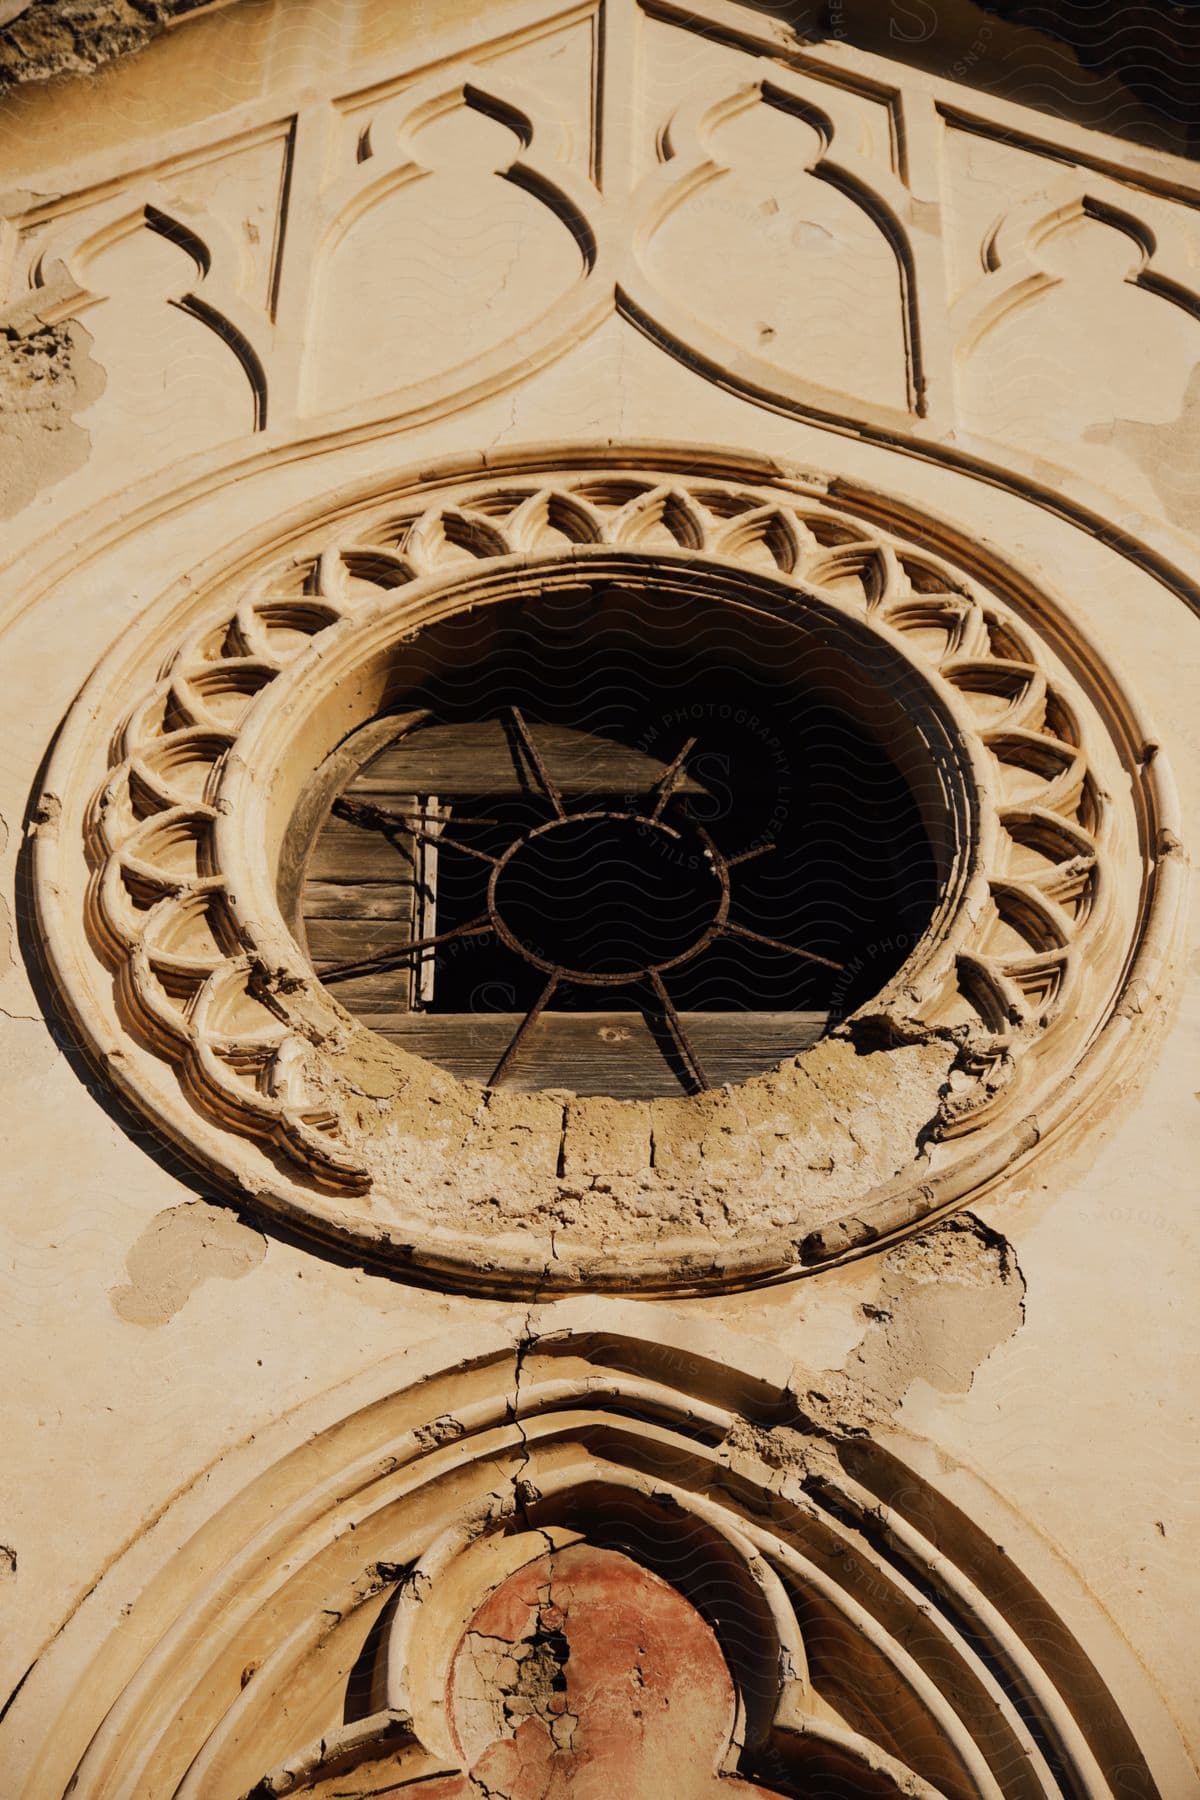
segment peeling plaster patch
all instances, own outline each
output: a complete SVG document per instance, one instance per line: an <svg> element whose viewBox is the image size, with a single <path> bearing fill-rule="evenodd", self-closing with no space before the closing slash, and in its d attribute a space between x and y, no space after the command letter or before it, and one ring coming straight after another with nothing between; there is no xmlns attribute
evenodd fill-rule
<svg viewBox="0 0 1200 1800"><path fill-rule="evenodd" d="M967 1394L977 1370L997 1347L1014 1335L1023 1322L1026 1284L1008 1240L968 1212L944 1221L891 1250L883 1260L876 1299L861 1308L868 1329L841 1371L831 1371L823 1389L807 1395L816 1416L838 1430L871 1429L893 1418L912 1383L920 1379L942 1394Z"/></svg>
<svg viewBox="0 0 1200 1800"><path fill-rule="evenodd" d="M16 1575L18 1562L16 1551L6 1544L0 1544L0 1578L6 1578Z"/></svg>
<svg viewBox="0 0 1200 1800"><path fill-rule="evenodd" d="M1168 519L1183 528L1195 528L1200 519L1197 497L1200 492L1200 363L1192 371L1182 399L1179 417L1168 423L1148 423L1123 419L1089 429L1084 435L1089 442L1112 446L1141 468L1159 496Z"/></svg>
<svg viewBox="0 0 1200 1800"><path fill-rule="evenodd" d="M442 1414L428 1424L415 1428L414 1435L424 1448L431 1449L438 1448L447 1443L456 1442L466 1435L466 1427L450 1414Z"/></svg>
<svg viewBox="0 0 1200 1800"><path fill-rule="evenodd" d="M266 1252L266 1238L224 1209L202 1201L193 1201L168 1209L152 1221L130 1251L127 1261L128 1283L109 1291L114 1313L129 1323L152 1327L167 1323L202 1283L210 1279L241 1279L262 1261Z"/></svg>
<svg viewBox="0 0 1200 1800"><path fill-rule="evenodd" d="M0 439L5 453L0 464L0 518L13 516L44 488L52 485L85 464L91 443L87 432L74 422L74 414L91 405L104 389L106 377L102 368L90 358L92 338L76 320L44 325L35 321L30 327L0 326Z"/></svg>
<svg viewBox="0 0 1200 1800"><path fill-rule="evenodd" d="M472 1724L492 1742L514 1737L529 1720L538 1721L558 1750L571 1750L578 1720L568 1709L566 1667L570 1654L564 1609L555 1604L548 1586L534 1620L530 1622L523 1636L512 1641L471 1630L466 1634L460 1654L460 1705L472 1715ZM478 1686L465 1678L468 1669Z"/></svg>
<svg viewBox="0 0 1200 1800"><path fill-rule="evenodd" d="M761 1426L739 1418L725 1437L723 1446L735 1468L739 1457L750 1456L773 1472L771 1486L786 1493L788 1480L795 1480L802 1484L834 1476L838 1468L834 1434L826 1436L807 1425L804 1430L788 1425ZM824 1400L824 1394L815 1397Z"/></svg>

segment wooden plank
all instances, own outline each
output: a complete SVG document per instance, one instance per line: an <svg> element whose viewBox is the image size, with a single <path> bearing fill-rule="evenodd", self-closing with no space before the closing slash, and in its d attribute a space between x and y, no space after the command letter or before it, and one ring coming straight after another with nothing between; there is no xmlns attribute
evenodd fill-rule
<svg viewBox="0 0 1200 1800"><path fill-rule="evenodd" d="M300 908L315 970L401 951L416 938L433 933L425 921L434 912L419 882L423 848L401 832L389 834L329 815L312 849ZM404 813L465 797L514 797L541 792L525 745L499 721L422 728L382 750L345 791ZM550 1085L621 1096L681 1092L687 1079L669 1037L657 1038L639 1014L547 1014L522 1048L507 1085L530 1090ZM414 960L330 984L340 1002L364 1021L465 1077L488 1079L521 1016L411 1013L415 974L427 999L435 960L430 952L417 970ZM644 804L662 778L668 763L615 742L563 728L531 727L553 782L575 808L590 795L609 804ZM713 1025L700 1027L715 1059L711 1081L740 1080L751 1068L769 1067L789 1051L797 1032L794 1015L783 1048L763 1047L757 1020L751 1049L745 1048L746 1015L712 1015ZM699 783L684 775L676 791L704 792ZM816 1034L805 1025L803 1042Z"/></svg>
<svg viewBox="0 0 1200 1800"><path fill-rule="evenodd" d="M514 1092L559 1087L583 1095L603 1095L618 1099L675 1096L686 1091L686 1073L639 1013L546 1013L533 1025L503 1085ZM819 1040L828 1023L827 1013L694 1013L682 1015L687 1036L712 1086L735 1083L767 1070ZM470 1015L391 1012L384 1007L372 1011L357 995L353 1006L361 1022L406 1050L422 1055L460 1077L486 1083L524 1015L480 1013ZM350 1004L347 982L336 989L344 1004Z"/></svg>
<svg viewBox="0 0 1200 1800"><path fill-rule="evenodd" d="M385 1020L390 1028L402 1028L413 1015L407 1012L406 1001L410 989L403 969L330 982L328 992L344 1007L364 1023L376 1018Z"/></svg>
<svg viewBox="0 0 1200 1800"><path fill-rule="evenodd" d="M382 832L353 824L333 817L315 840L305 876L309 887L315 881L352 883L360 881L384 882L411 887L415 880L415 866L411 855L406 855L402 846L391 843ZM301 908L307 909L306 899Z"/></svg>
<svg viewBox="0 0 1200 1800"><path fill-rule="evenodd" d="M399 951L414 940L410 920L385 916L306 918L306 932L310 953L318 974L329 964L340 963L386 951Z"/></svg>
<svg viewBox="0 0 1200 1800"><path fill-rule="evenodd" d="M391 881L342 882L314 879L308 882L304 894L303 911L311 941L313 921L343 919L380 920L402 920L407 926L412 920L414 891L411 882Z"/></svg>
<svg viewBox="0 0 1200 1800"><path fill-rule="evenodd" d="M470 796L513 797L541 792L524 747L499 720L427 727L413 732L372 759L349 786L346 793L384 803L390 794L435 793L445 800ZM659 758L609 739L564 728L532 725L531 733L549 773L565 798L647 796L661 779L671 757ZM696 779L685 775L676 784L677 792L702 793L706 791ZM670 744L671 755L681 746Z"/></svg>

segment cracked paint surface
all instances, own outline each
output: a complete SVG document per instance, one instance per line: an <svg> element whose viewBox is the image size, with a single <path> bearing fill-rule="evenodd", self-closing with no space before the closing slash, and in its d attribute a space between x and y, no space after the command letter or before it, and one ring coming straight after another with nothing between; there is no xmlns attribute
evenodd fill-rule
<svg viewBox="0 0 1200 1800"><path fill-rule="evenodd" d="M448 1709L467 1773L416 1784L433 1800L637 1800L771 1794L768 1790L717 1772L734 1734L736 1718L733 1682L712 1628L676 1590L620 1553L581 1544L550 1552L512 1575L479 1608L459 1643L448 1681Z"/></svg>

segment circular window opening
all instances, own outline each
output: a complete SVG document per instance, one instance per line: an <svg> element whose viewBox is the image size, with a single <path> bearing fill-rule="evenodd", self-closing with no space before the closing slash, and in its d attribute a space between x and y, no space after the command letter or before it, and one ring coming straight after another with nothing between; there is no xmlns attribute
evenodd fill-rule
<svg viewBox="0 0 1200 1800"><path fill-rule="evenodd" d="M461 1077L520 1090L555 1088L627 1099L673 1095L749 1078L802 1051L887 984L926 932L945 886L948 855L936 845L942 779L913 739L912 706L885 651L749 608L703 603L690 594L648 600L607 586L482 607L427 627L400 649L389 682L390 706L332 753L296 817L284 903L322 981L362 1024Z"/></svg>
<svg viewBox="0 0 1200 1800"><path fill-rule="evenodd" d="M517 835L499 858L489 884L490 915L501 942L537 968L575 985L617 988L640 976L653 977L700 956L726 924L728 883L723 862L710 837L676 805L677 824L658 815L659 788L654 810L570 813Z"/></svg>

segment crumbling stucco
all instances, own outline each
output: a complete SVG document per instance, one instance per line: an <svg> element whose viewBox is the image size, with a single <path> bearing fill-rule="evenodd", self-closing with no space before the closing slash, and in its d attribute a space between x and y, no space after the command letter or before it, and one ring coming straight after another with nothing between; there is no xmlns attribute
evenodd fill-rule
<svg viewBox="0 0 1200 1800"><path fill-rule="evenodd" d="M0 517L12 517L38 493L84 465L89 451L88 432L75 422L75 414L91 404L105 388L104 370L91 358L91 337L77 320L45 325L35 320L26 325L0 325L0 493Z"/></svg>
<svg viewBox="0 0 1200 1800"><path fill-rule="evenodd" d="M861 1309L867 1331L842 1367L809 1396L816 1417L840 1432L870 1429L893 1418L914 1382L920 1379L947 1396L969 1392L978 1367L1019 1329L1024 1319L1025 1282L1010 1242L971 1213L961 1213L894 1247L882 1260L878 1292Z"/></svg>
<svg viewBox="0 0 1200 1800"><path fill-rule="evenodd" d="M626 1555L580 1543L555 1549L510 1577L481 1606L457 1648L447 1691L457 1741L463 1750L463 1776L445 1785L446 1800L547 1800L584 1791L640 1796L774 1793L713 1772L736 1727L733 1680L712 1627L678 1591Z"/></svg>
<svg viewBox="0 0 1200 1800"><path fill-rule="evenodd" d="M411 1080L428 1090L419 1109L391 1058L372 1060L361 1043L335 1064L344 1086L337 1096L339 1113L358 1127L352 1149L371 1165L379 1189L403 1201L404 1213L444 1227L495 1232L533 1228L547 1235L552 1256L569 1257L580 1246L655 1245L704 1233L708 1240L731 1243L770 1222L782 1234L811 1227L815 1195L830 1214L911 1165L935 1131L958 1046L941 1037L864 1052L847 1038L829 1038L798 1060L738 1088L715 1090L695 1098L643 1103L545 1093L478 1092L414 1061Z"/></svg>
<svg viewBox="0 0 1200 1800"><path fill-rule="evenodd" d="M8 1051L6 1139L11 1496L0 1580L15 1604L0 1695L36 1665L8 1713L0 1758L5 1793L174 1792L203 1746L259 1744L257 1765L191 1781L234 1794L344 1718L345 1680L372 1627L347 1583L392 1582L469 1506L507 1508L520 1526L573 1460L583 1480L615 1461L650 1486L680 1480L756 1534L779 1517L875 1619L895 1606L903 1648L930 1641L952 1721L963 1696L1015 1693L1023 1718L1096 1721L1100 1670L1139 1740L1158 1729L1136 1683L1151 1682L1200 1743L1185 1654L1194 1580L1177 1447L1189 1438L1183 1364L1196 1214L1189 1204L1187 1041L1181 1024L1131 1128L1110 1143L1101 1126L1132 1105L1126 1068L1069 1101L1096 1173L1068 1179L1054 1143L988 1189L988 1206L1021 1253L968 1217L798 1281L642 1308L643 1349L621 1341L625 1301L589 1292L557 1314L563 1353L548 1355L491 1234L565 1258L580 1237L621 1261L632 1244L750 1242L761 1215L789 1238L812 1190L835 1180L852 1196L929 1145L918 1180L956 1152L929 1139L947 1116L949 1040L830 1056L800 1112L781 1084L653 1108L471 1091L403 1070L367 1055L344 1076L365 1137L390 1124L397 1180L362 1207L368 1225L406 1245L417 1195L450 1240L466 1218L484 1241L487 1298L442 1291L431 1273L364 1274L284 1228L270 1243L190 1195L91 1094L40 1018L63 994L28 990L18 967L4 1001L39 1018L0 1024ZM575 439L672 441L675 474L720 442L722 458L830 470L841 490L944 521L934 540L1007 565L1066 664L1092 673L1131 749L1143 741L1129 681L1189 784L1188 621L1176 596L1197 574L1162 515L1190 503L1198 352L1157 350L1165 390L1144 406L1079 380L1112 445L1039 451L1034 421L998 448L950 378L979 357L997 394L1022 366L1056 372L1060 352L1016 247L984 272L984 233L1061 180L1126 207L1162 243L1196 217L1186 168L1054 125L1030 111L908 80L898 35L871 69L840 41L773 64L753 48L761 9L713 2L721 33L686 32L675 7L609 8L602 21L523 9L510 43L503 5L481 77L477 8L323 4L235 7L89 79L47 81L48 57L6 106L20 149L17 286L31 279L43 211L48 250L102 230L115 195L172 197L213 254L203 296L234 293L266 363L273 432L260 459L226 478L252 439L146 482L159 438L99 328L117 317L156 381L179 373L142 330L148 296L133 255L105 298L42 351L52 420L33 418L11 465L39 499L17 526L4 664L12 692L3 802L15 834L72 697L128 619L264 540L343 508L382 471L434 471ZM534 97L534 175L570 166L602 251L577 292L612 298L612 249L639 290L619 319L528 308L509 374L480 310L475 360L408 395L396 295L432 319L462 316L494 244L513 268L502 219L475 241L449 301L416 247L445 226L436 180L379 186L387 155L409 154L397 122L430 73ZM823 177L854 153L866 195L861 240L895 218L927 415L881 419L877 396L834 393L839 367L902 364L851 303L822 332L737 335L723 302L694 327L713 269L750 293L775 292L756 222L859 293L855 226L830 230L805 117L837 104ZM976 1611L897 1541L895 1587L861 1531L805 1509L876 1434L888 1456L909 1435L935 1527L961 1508L965 1572L983 1583ZM697 147L688 124L715 95L742 93L748 68L779 101L712 123L721 229L690 228L682 200L640 264L620 177L658 205ZM1098 802L1108 857L1091 910L1157 879L1139 852L1154 840L1121 823L1125 793L1148 791L1154 767L1086 765L1044 743L1037 752ZM303 411L301 336L318 390L344 404L331 356L358 356L364 384L353 426ZM1102 288L1067 284L1075 336L1117 368L1134 337L1109 333ZM980 307L1006 304L1020 331L995 362L950 320L974 282ZM493 119L461 106L420 134L464 172ZM1131 1050L1167 1031L1160 990L1140 967L1118 1022ZM349 287L378 282L377 336L347 328L329 284L336 250ZM1082 979L1107 996L1121 936L1104 922ZM978 705L990 733L1018 678L997 653ZM549 1707L555 1674L544 1651L505 1694ZM119 1076L148 1054L124 1024L103 1039ZM1036 1589L1081 1642L1032 1629L1026 1601ZM912 129L897 173L881 75ZM1086 1609L1087 1589L1129 1642L1128 1669ZM1080 906L1068 859L1059 876L1056 929ZM1048 1666L1033 1682L1009 1658L1037 1636ZM1005 1547L994 1589L979 1574L976 1539ZM156 683L169 647L150 619L141 644ZM88 7L0 3L0 23ZM384 196L336 243L332 211ZM208 1129L172 1067L186 1138ZM487 165L463 194L477 218L497 177ZM1020 761L998 791L1029 812ZM85 472L64 477L89 427L97 445ZM156 15L166 6L92 3L91 13ZM1000 1651L976 1632L999 1595ZM935 1657L958 1625L968 1640L962 1663ZM244 15L277 22L250 55ZM737 181L760 170L771 213ZM361 1791L397 1785L384 1757ZM1078 1016L1068 994L1051 1063ZM1034 1791L1035 1775L1016 1753L1011 1782ZM126 726L125 694L96 741ZM591 168L605 172L603 206L586 192ZM1048 716L1065 745L1071 706ZM183 391L180 429L203 407ZM1021 1121L1039 1110L1016 1081Z"/></svg>
<svg viewBox="0 0 1200 1800"><path fill-rule="evenodd" d="M242 1223L226 1209L195 1200L167 1209L151 1222L130 1251L127 1261L128 1282L111 1290L110 1298L115 1314L129 1323L149 1327L162 1326L178 1313L195 1290L209 1279L239 1280L259 1264L267 1251L263 1235Z"/></svg>
<svg viewBox="0 0 1200 1800"><path fill-rule="evenodd" d="M899 1245L882 1258L872 1298L859 1304L864 1333L839 1366L827 1368L797 1392L801 1420L768 1425L739 1418L723 1442L733 1465L744 1455L778 1473L778 1484L823 1482L839 1467L839 1446L895 1424L907 1393L918 1380L949 1396L968 1393L978 1370L1023 1324L1026 1283L1009 1240L968 1212L943 1221Z"/></svg>
<svg viewBox="0 0 1200 1800"><path fill-rule="evenodd" d="M553 1598L552 1583L544 1589L545 1600L525 1635L512 1640L468 1631L460 1655L460 1671L475 1678L469 1682L460 1678L460 1705L480 1716L476 1730L491 1741L514 1737L527 1721L537 1721L559 1750L571 1750L577 1719L568 1709L565 1665L569 1657L569 1644L564 1628L566 1614Z"/></svg>
<svg viewBox="0 0 1200 1800"><path fill-rule="evenodd" d="M212 0L25 0L25 4L11 2L0 8L0 93L21 83L47 80L56 76L87 74L116 59L141 48L164 29L167 22L210 4Z"/></svg>
<svg viewBox="0 0 1200 1800"><path fill-rule="evenodd" d="M888 937L842 971L854 982L879 958L911 951L902 973L826 1038L761 1078L683 1098L615 1099L596 1068L579 1086L499 1099L421 1058L370 1014L354 1020L311 958L280 912L276 832L297 869L293 827L317 791L324 808L326 752L356 722L377 730L376 686L350 673L396 651L395 632L419 632L427 608L470 607L479 573L462 570L399 614L386 584L367 602L335 655L308 655L294 639L246 708L242 647L276 631L277 592L292 592L320 541L320 568L357 568L348 541L378 531L406 547L401 582L455 541L457 510L508 521L477 540L497 597L558 581L551 519L591 494L621 542L674 479L672 462L652 476L615 446L585 481L581 453L555 447L566 458L532 527L517 524L516 489L471 481L407 503L403 520L343 519L336 537L317 523L287 557L274 540L232 618L227 591L201 595L170 671L172 688L207 696L188 718L229 707L237 741L214 763L208 734L179 735L160 708L163 640L150 638L127 660L123 644L79 701L46 779L32 860L47 873L44 915L54 968L100 1056L114 1031L150 1050L121 1064L132 1095L248 1203L363 1246L372 1259L435 1270L480 1288L515 1273L526 1294L596 1279L607 1288L697 1287L818 1266L941 1210L1037 1147L1069 1104L1062 1077L1086 1049L1092 1081L1124 1042L1104 1025L1141 921L1172 916L1178 877L1144 885L1114 878L1109 852L1124 813L1126 841L1172 810L1164 781L1130 786L1111 719L1053 663L1049 644L1003 598L1010 577L996 567L994 598L949 566L929 566L931 521L898 536L830 509L830 479L808 470L802 509L774 479L739 488L672 487L670 543L709 545L727 583L757 612L756 540L721 523L728 512L795 522L817 544L787 577L826 582L827 537L846 535L892 597L867 611L903 620L958 693L950 720L914 673L896 764L937 773L928 827L945 875L937 922L918 941ZM224 821L198 866L175 838L182 794L205 792ZM162 1025L160 972L174 991L180 955L209 997L184 1030ZM665 573L639 548L622 552L622 584L649 598ZM152 878L165 898L134 918L125 899ZM681 563L669 576L706 594L711 577ZM187 841L209 840L209 818L195 812ZM1113 796L1099 836L1090 795ZM175 1068L183 1063L189 1111L181 1115ZM498 452L515 479L528 455ZM170 783L143 773L173 757ZM120 977L97 983L96 952ZM960 655L968 643L983 655L982 672ZM911 565L926 597L913 605Z"/></svg>

